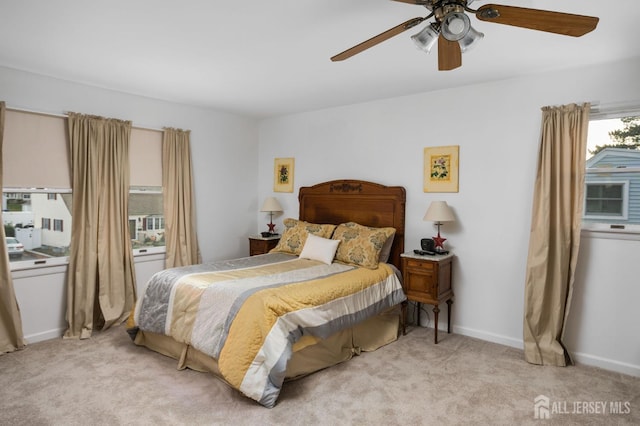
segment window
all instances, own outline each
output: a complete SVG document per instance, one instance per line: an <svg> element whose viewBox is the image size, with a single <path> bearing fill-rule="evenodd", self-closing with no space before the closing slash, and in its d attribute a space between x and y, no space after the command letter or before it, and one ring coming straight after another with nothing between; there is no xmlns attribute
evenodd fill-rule
<svg viewBox="0 0 640 426"><path fill-rule="evenodd" d="M585 185L585 191L583 217L583 228L587 230L630 233L640 233L640 110L615 114L592 113L589 125Z"/></svg>
<svg viewBox="0 0 640 426"><path fill-rule="evenodd" d="M129 226L134 254L163 252L165 248L165 242L162 182L162 132L148 129L132 129L130 147L130 180L129 203Z"/></svg>
<svg viewBox="0 0 640 426"><path fill-rule="evenodd" d="M6 235L17 239L24 247L23 255L10 258L11 269L29 268L38 265L51 265L66 263L71 241L70 231L71 217L71 190L65 117L12 110L8 109L6 113L3 146L3 181L2 214ZM60 230L54 231L56 220L61 221ZM62 221L67 225L62 227Z"/></svg>
<svg viewBox="0 0 640 426"><path fill-rule="evenodd" d="M71 240L72 217L67 128L66 116L45 114L9 109L6 112L3 145L3 220L7 236L15 237L26 247L23 257L11 257L11 270L67 262ZM142 252L164 252L164 220L162 208L162 131L136 128L132 128L130 143L130 183L131 187L129 224L135 254ZM151 228L146 230L147 219Z"/></svg>
<svg viewBox="0 0 640 426"><path fill-rule="evenodd" d="M586 183L585 204L585 217L595 219L627 219L628 181L624 182L601 182L594 181Z"/></svg>
<svg viewBox="0 0 640 426"><path fill-rule="evenodd" d="M164 218L162 217L147 216L147 217L143 219L143 229L150 230L164 230Z"/></svg>
<svg viewBox="0 0 640 426"><path fill-rule="evenodd" d="M163 196L161 187L131 187L129 195L129 221L130 233L134 250L148 252L148 249L153 247L164 248L165 244L165 240L163 208Z"/></svg>
<svg viewBox="0 0 640 426"><path fill-rule="evenodd" d="M5 188L3 192L2 205L3 212L2 214L6 236L17 239L24 247L23 255L10 257L11 269L33 266L35 264L53 264L64 263L69 253L71 242L71 235L69 226L64 226L65 221L70 224L72 196L70 190L49 192L43 189L35 190ZM54 203L48 196L52 193L56 195ZM22 197L26 193L30 197Z"/></svg>
<svg viewBox="0 0 640 426"><path fill-rule="evenodd" d="M63 230L63 220L58 219L54 219L53 228L54 231L62 232Z"/></svg>

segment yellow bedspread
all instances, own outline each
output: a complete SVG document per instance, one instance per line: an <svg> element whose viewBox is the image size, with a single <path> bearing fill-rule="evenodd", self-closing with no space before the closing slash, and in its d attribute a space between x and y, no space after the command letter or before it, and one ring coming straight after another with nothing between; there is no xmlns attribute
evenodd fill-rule
<svg viewBox="0 0 640 426"><path fill-rule="evenodd" d="M392 267L382 263L374 270L337 263L330 265L279 253L162 271L152 278L135 308L133 328L168 335L217 359L221 374L226 381L249 397L268 407L275 406L283 381L287 364L295 344L303 338L325 338L338 331L352 326L405 300L400 281Z"/></svg>

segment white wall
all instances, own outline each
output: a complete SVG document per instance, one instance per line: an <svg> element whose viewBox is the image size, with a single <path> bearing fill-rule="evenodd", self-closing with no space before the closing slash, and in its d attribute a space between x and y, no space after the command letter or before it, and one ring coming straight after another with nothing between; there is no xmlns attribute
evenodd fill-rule
<svg viewBox="0 0 640 426"><path fill-rule="evenodd" d="M269 119L258 123L238 116L99 89L7 69L0 67L0 99L15 107L58 113L73 111L133 120L134 125L157 128L167 126L191 129L199 239L204 261L244 255L248 252L247 236L265 227L268 217L257 212L265 196L276 195L286 211L274 220L281 230L282 217L298 217L297 188L331 179L356 178L407 188L407 250L418 246L420 238L435 235L434 226L421 220L430 201L444 199L454 208L458 221L443 226L442 232L457 255L454 271L456 301L453 307L453 331L521 348L522 344L523 287L528 240L532 193L537 157L541 106L597 100L605 104L636 100L640 97L640 58L626 62L534 76ZM640 376L640 323L635 305L640 296L637 255L640 245L636 240L621 244L593 239L584 243L565 343L579 361ZM64 326L64 266L47 275L21 273L14 282L26 337L30 342L59 335ZM444 194L427 194L422 191L423 147L460 144L460 192ZM272 193L274 157L295 157L294 193ZM136 261L139 289L153 272L162 268L162 262L153 257Z"/></svg>
<svg viewBox="0 0 640 426"><path fill-rule="evenodd" d="M60 114L71 111L131 120L134 126L155 128L172 127L190 129L199 243L204 261L248 255L248 236L257 232L255 225L255 212L259 209L257 197L258 135L258 123L254 120L222 112L161 101L87 86L0 67L0 98L10 107ZM56 336L64 325L65 298L64 293L65 270L58 268L44 269L34 275L18 273L14 283L21 311L25 336L31 342ZM143 286L151 271L162 269L162 262L138 264L138 259L136 266L139 287ZM42 275L46 269L51 273Z"/></svg>
<svg viewBox="0 0 640 426"><path fill-rule="evenodd" d="M275 194L286 211L275 220L280 229L283 217L298 217L297 191L300 187L334 179L349 178L368 180L388 185L401 185L407 189L406 249L418 248L420 238L434 236L434 225L421 220L431 200L446 200L454 209L458 221L443 226L442 232L457 257L454 269L455 300L452 317L455 332L522 348L523 291L528 243L533 186L537 161L542 106L598 101L604 104L640 100L640 57L624 62L526 77L281 117L261 121L260 128L259 199ZM640 342L637 338L639 321L635 305L640 296L637 280L638 269L613 253L629 251L639 254L640 242L635 241L609 247L593 244L583 251L580 265L589 265L588 274L580 274L575 289L602 288L601 276L613 273L620 292L599 291L597 298L578 296L574 302L566 343L579 361L640 375ZM424 146L460 145L460 189L458 193L430 194L422 192ZM272 193L274 157L295 157L294 193ZM611 263L599 266L604 249ZM590 327L587 318L598 318L599 328ZM600 338L605 329L610 338Z"/></svg>

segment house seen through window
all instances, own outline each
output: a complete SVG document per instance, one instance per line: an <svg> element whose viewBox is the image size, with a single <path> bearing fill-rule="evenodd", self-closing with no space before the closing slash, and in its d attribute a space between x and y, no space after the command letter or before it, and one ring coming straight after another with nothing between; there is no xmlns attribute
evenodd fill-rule
<svg viewBox="0 0 640 426"><path fill-rule="evenodd" d="M15 189L5 188L2 194L2 213L6 237L17 240L9 246L10 262L35 261L69 256L71 243L72 195L70 189L63 192L46 192L42 189L33 190L24 188ZM129 227L133 249L140 253L152 247L163 248L165 244L162 187L132 187L129 196Z"/></svg>
<svg viewBox="0 0 640 426"><path fill-rule="evenodd" d="M55 190L51 192L44 189L13 189L5 188L2 195L2 213L6 237L16 239L16 246L8 246L11 262L31 260L41 260L68 256L71 240L71 211L72 195L70 190Z"/></svg>
<svg viewBox="0 0 640 426"><path fill-rule="evenodd" d="M134 250L155 247L165 247L165 238L162 187L146 186L133 186L130 188L129 201L129 227L133 248Z"/></svg>
<svg viewBox="0 0 640 426"><path fill-rule="evenodd" d="M619 230L640 231L640 113L616 118L592 119L589 125L585 185L585 197L583 215L583 223L587 229L602 230Z"/></svg>

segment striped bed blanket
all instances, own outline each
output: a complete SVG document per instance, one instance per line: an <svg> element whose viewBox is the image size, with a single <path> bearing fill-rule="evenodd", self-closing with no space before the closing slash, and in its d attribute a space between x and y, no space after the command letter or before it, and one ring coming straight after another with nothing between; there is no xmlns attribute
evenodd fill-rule
<svg viewBox="0 0 640 426"><path fill-rule="evenodd" d="M405 296L395 268L382 263L374 270L334 262L330 265L281 253L274 253L258 256L164 270L154 275L149 282L144 293L139 299L132 315L131 335L140 330L171 336L175 340L193 347L217 360L221 375L227 382L247 396L267 407L275 406L284 379L287 363L295 349L295 345L310 344L356 324L404 301Z"/></svg>

